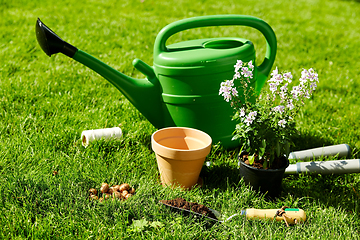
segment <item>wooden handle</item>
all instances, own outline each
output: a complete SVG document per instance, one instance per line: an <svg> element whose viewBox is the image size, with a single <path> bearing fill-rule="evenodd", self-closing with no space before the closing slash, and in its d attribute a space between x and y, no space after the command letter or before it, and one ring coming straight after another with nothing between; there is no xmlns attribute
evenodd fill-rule
<svg viewBox="0 0 360 240"><path fill-rule="evenodd" d="M283 216L276 216L279 209L263 209L265 210L250 208L252 209L246 209L246 215L247 219L274 219L278 221L283 221L284 219L283 217L284 215L288 224L295 224L301 222L305 222L306 218L306 214L305 214L304 210L296 208L286 208L284 209L285 213Z"/></svg>

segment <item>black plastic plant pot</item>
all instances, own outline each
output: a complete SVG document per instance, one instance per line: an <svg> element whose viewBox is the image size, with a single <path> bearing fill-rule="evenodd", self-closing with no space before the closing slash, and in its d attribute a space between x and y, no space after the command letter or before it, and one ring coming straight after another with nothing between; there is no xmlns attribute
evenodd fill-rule
<svg viewBox="0 0 360 240"><path fill-rule="evenodd" d="M266 194L266 196L271 198L275 198L279 196L282 190L282 181L285 170L289 165L288 159L286 159L286 164L284 167L277 169L259 169L251 166L243 162L240 154L238 157L240 169L240 177L244 179L245 184L252 186L253 190L259 191L261 193Z"/></svg>

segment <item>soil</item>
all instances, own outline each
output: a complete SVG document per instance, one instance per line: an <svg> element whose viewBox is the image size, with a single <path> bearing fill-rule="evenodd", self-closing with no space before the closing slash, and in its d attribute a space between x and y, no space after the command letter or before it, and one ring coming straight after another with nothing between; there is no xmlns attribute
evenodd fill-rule
<svg viewBox="0 0 360 240"><path fill-rule="evenodd" d="M184 209L201 214L201 215L209 217L217 220L216 216L213 213L210 209L205 206L204 205L192 202L187 202L185 199L181 198L175 198L177 199L169 200L160 200L160 202L162 202L164 204Z"/></svg>
<svg viewBox="0 0 360 240"><path fill-rule="evenodd" d="M263 168L264 159L258 159L258 156L255 156L255 159L252 165L250 165L248 158L248 153L246 152L240 154L240 158L244 163L256 168L260 169L264 169ZM287 161L286 162L286 157L282 156L280 157L276 157L272 163L271 167L269 168L264 168L267 169L279 169L285 166Z"/></svg>

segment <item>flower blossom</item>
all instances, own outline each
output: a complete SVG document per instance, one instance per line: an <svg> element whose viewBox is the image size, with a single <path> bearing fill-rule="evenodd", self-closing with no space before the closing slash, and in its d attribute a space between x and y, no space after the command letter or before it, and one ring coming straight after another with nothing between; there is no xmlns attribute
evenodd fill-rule
<svg viewBox="0 0 360 240"><path fill-rule="evenodd" d="M253 71L254 70L254 66L252 62L252 60L248 63L248 67Z"/></svg>
<svg viewBox="0 0 360 240"><path fill-rule="evenodd" d="M269 83L270 89L270 90L272 93L273 95L277 90L277 85L274 83Z"/></svg>
<svg viewBox="0 0 360 240"><path fill-rule="evenodd" d="M281 87L280 86L280 91L286 93L287 92L287 88L288 84L286 82L286 84Z"/></svg>
<svg viewBox="0 0 360 240"><path fill-rule="evenodd" d="M231 91L232 96L238 96L238 92L236 88L232 88Z"/></svg>
<svg viewBox="0 0 360 240"><path fill-rule="evenodd" d="M251 69L250 71L248 67L242 67L241 71L242 70L241 74L245 77L248 78L253 78L253 73Z"/></svg>
<svg viewBox="0 0 360 240"><path fill-rule="evenodd" d="M291 72L287 72L283 74L283 79L287 81L289 83L293 82L292 81L293 76L292 76Z"/></svg>
<svg viewBox="0 0 360 240"><path fill-rule="evenodd" d="M279 121L278 124L279 126L285 128L286 123L287 123L285 119L283 119Z"/></svg>
<svg viewBox="0 0 360 240"><path fill-rule="evenodd" d="M285 107L286 106L280 105L277 106L272 108L272 111L282 113L284 113Z"/></svg>
<svg viewBox="0 0 360 240"><path fill-rule="evenodd" d="M305 81L309 80L311 82L316 81L314 82L318 82L318 74L313 70L315 69L311 68L307 70L305 69L304 68L302 72L301 73L301 81Z"/></svg>
<svg viewBox="0 0 360 240"><path fill-rule="evenodd" d="M238 92L236 88L233 88L234 84L233 80L226 80L226 81L221 83L219 91L219 95L222 95L227 102L230 102L228 101L232 100L232 96L236 97L238 96Z"/></svg>
<svg viewBox="0 0 360 240"><path fill-rule="evenodd" d="M235 70L235 72L238 72L241 67L243 66L243 62L241 60L237 60L237 62L234 66Z"/></svg>
<svg viewBox="0 0 360 240"><path fill-rule="evenodd" d="M285 101L286 101L288 89L287 86L288 88L288 83L284 84L281 88L280 86L280 91L279 95L280 97L281 103Z"/></svg>
<svg viewBox="0 0 360 240"><path fill-rule="evenodd" d="M299 100L299 96L303 95L302 94L302 88L299 84L299 86L294 86L291 92L292 96L293 94L293 99L298 100Z"/></svg>
<svg viewBox="0 0 360 240"><path fill-rule="evenodd" d="M312 68L308 69L303 69L303 71L301 73L300 84L304 86L308 81L312 83L318 82L318 74L313 70L315 69Z"/></svg>
<svg viewBox="0 0 360 240"><path fill-rule="evenodd" d="M278 68L277 67L272 71L271 75L272 77L278 75Z"/></svg>
<svg viewBox="0 0 360 240"><path fill-rule="evenodd" d="M243 120L246 125L249 126L252 124L255 119L257 115L257 112L255 111L251 112L243 119Z"/></svg>
<svg viewBox="0 0 360 240"><path fill-rule="evenodd" d="M286 107L290 109L289 110L295 109L293 108L295 107L293 103L293 99L289 99L289 101Z"/></svg>
<svg viewBox="0 0 360 240"><path fill-rule="evenodd" d="M315 72L313 68L311 68L308 70L310 77L309 75L310 81L312 81L318 82L318 73Z"/></svg>
<svg viewBox="0 0 360 240"><path fill-rule="evenodd" d="M240 117L244 117L246 115L245 110L246 109L242 108L240 110Z"/></svg>
<svg viewBox="0 0 360 240"><path fill-rule="evenodd" d="M316 90L317 84L314 82L313 81L310 85L310 88L311 92Z"/></svg>
<svg viewBox="0 0 360 240"><path fill-rule="evenodd" d="M277 90L277 84L273 83L269 83L270 91L274 94Z"/></svg>
<svg viewBox="0 0 360 240"><path fill-rule="evenodd" d="M310 92L308 90L304 92L303 95L304 97L310 99Z"/></svg>
<svg viewBox="0 0 360 240"><path fill-rule="evenodd" d="M283 77L282 75L278 73L278 69L276 67L276 69L272 71L271 75L272 77L268 80L270 89L275 99L276 96L275 95L278 90L278 86L280 86L283 81ZM287 83L286 86L280 87L280 91L282 92L281 96L284 97L285 97L285 89L287 92Z"/></svg>
<svg viewBox="0 0 360 240"><path fill-rule="evenodd" d="M274 82L278 87L282 82L283 80L283 76L282 75L278 73L278 70L276 66L276 69L272 71L271 76L272 76L270 80L267 81L272 82Z"/></svg>
<svg viewBox="0 0 360 240"><path fill-rule="evenodd" d="M253 120L255 120L255 118L257 115L257 111L252 111L254 112L250 112L248 116Z"/></svg>
<svg viewBox="0 0 360 240"><path fill-rule="evenodd" d="M250 126L251 125L253 121L250 117L246 117L244 121L244 123L248 126Z"/></svg>

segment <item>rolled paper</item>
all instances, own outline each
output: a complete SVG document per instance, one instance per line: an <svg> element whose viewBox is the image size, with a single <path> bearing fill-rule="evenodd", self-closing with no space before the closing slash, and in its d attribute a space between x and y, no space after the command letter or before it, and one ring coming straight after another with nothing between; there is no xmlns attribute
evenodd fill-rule
<svg viewBox="0 0 360 240"><path fill-rule="evenodd" d="M120 139L122 136L122 130L118 127L115 127L111 128L100 129L90 130L84 130L81 135L82 143L83 146L86 147L90 144L89 143L95 140L104 139L111 139L109 138Z"/></svg>
<svg viewBox="0 0 360 240"><path fill-rule="evenodd" d="M291 152L289 155L289 159L305 160L306 159L314 159L319 158L323 156L334 156L338 155L339 158L348 156L349 155L351 151L349 145L345 144L341 144L337 145L329 146L299 151L295 152Z"/></svg>
<svg viewBox="0 0 360 240"><path fill-rule="evenodd" d="M356 173L360 173L360 159L351 159L349 160L345 160L323 161L301 162L294 164L289 165L285 170L285 174L298 174L302 173L313 174L335 174Z"/></svg>

